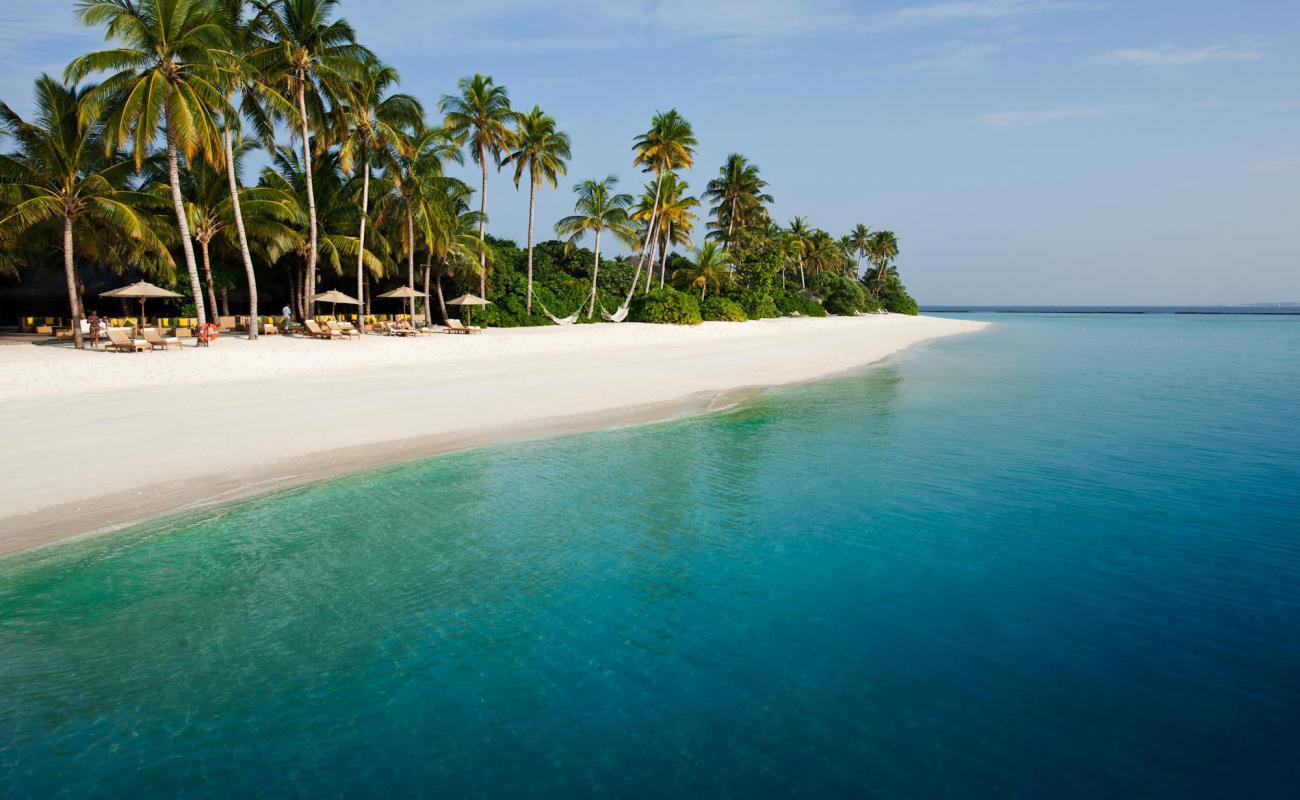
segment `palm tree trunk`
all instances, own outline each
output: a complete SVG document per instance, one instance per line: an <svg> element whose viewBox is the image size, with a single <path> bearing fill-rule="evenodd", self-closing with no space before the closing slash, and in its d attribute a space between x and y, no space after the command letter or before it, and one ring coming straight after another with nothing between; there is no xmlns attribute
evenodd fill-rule
<svg viewBox="0 0 1300 800"><path fill-rule="evenodd" d="M169 179L174 209L178 224L183 252L189 277L199 327L207 323L207 315L189 228L179 184L178 151L175 132L168 114L166 127Z"/></svg>
<svg viewBox="0 0 1300 800"><path fill-rule="evenodd" d="M801 289L806 289L806 282L804 269L802 261L800 261L799 265L801 285Z"/></svg>
<svg viewBox="0 0 1300 800"><path fill-rule="evenodd" d="M431 271L432 253L429 253L423 266L423 284L424 306L424 312L426 320L426 324L432 325L432 315L430 289L430 279Z"/></svg>
<svg viewBox="0 0 1300 800"><path fill-rule="evenodd" d="M656 191L652 207L652 214L647 229L646 237L643 244L632 286L625 302L629 302L639 282L641 270L645 263L647 250L651 246L652 234L656 222L662 184L662 172L660 172L656 184ZM650 286L647 281L647 291Z"/></svg>
<svg viewBox="0 0 1300 800"><path fill-rule="evenodd" d="M213 316L217 316L219 311L213 283L213 278L210 264L209 249L209 240L205 239L200 241L202 260L202 270L208 304Z"/></svg>
<svg viewBox="0 0 1300 800"><path fill-rule="evenodd" d="M672 233L672 222L667 222L666 227L665 237L661 245L660 284L661 289L665 288L666 274L666 265Z"/></svg>
<svg viewBox="0 0 1300 800"><path fill-rule="evenodd" d="M485 148L480 144L479 151L479 161L481 165L482 178L481 183L481 203L479 223L479 239L482 244L485 240L486 201L487 183L487 169ZM480 251L480 296L486 299L486 251Z"/></svg>
<svg viewBox="0 0 1300 800"><path fill-rule="evenodd" d="M728 225L727 238L727 247L729 248L732 242L735 223L737 198L733 196L731 204L731 212Z"/></svg>
<svg viewBox="0 0 1300 800"><path fill-rule="evenodd" d="M306 76L301 74L297 90L297 96L300 118L300 132L303 142L303 163L309 215L309 248L304 289L305 317L313 316L314 302L310 299L317 293L315 284L318 253L318 226L312 169L310 136L305 99L305 84Z"/></svg>
<svg viewBox="0 0 1300 800"><path fill-rule="evenodd" d="M84 344L81 327L82 310L77 291L77 282L74 257L73 221L71 216L64 216L63 238L65 275L68 290L74 345L76 349L84 349Z"/></svg>
<svg viewBox="0 0 1300 800"><path fill-rule="evenodd" d="M408 266L408 287L414 289L414 258L415 254L414 245L414 216L409 200L406 208L407 222L408 250L407 256ZM415 305L413 296L410 300L411 315L413 319Z"/></svg>
<svg viewBox="0 0 1300 800"><path fill-rule="evenodd" d="M258 303L256 277L246 234L239 194L233 147L232 131L227 127L224 131L224 143L227 166L227 176L230 190L235 223L242 257L246 272L249 297L249 313L248 340L256 340L258 332Z"/></svg>
<svg viewBox="0 0 1300 800"><path fill-rule="evenodd" d="M364 260L368 215L368 197L370 181L370 172L368 164L368 154L363 143L361 150L361 165L363 172L363 187L361 203L361 215L359 235L359 245L356 274L357 284L358 314L363 313L365 300Z"/></svg>
<svg viewBox="0 0 1300 800"><path fill-rule="evenodd" d="M221 312L223 316L230 316L229 303L229 287L223 287L220 297L222 312Z"/></svg>
<svg viewBox="0 0 1300 800"><path fill-rule="evenodd" d="M596 301L597 283L598 273L600 262L600 245L601 229L598 228L595 235L594 258L592 280L592 288L588 312L588 318L593 318ZM635 288L635 279L632 287Z"/></svg>
<svg viewBox="0 0 1300 800"><path fill-rule="evenodd" d="M535 207L535 194L537 183L535 172L535 166L530 171L530 194L529 217L527 240L527 278L526 313L531 315L531 304L533 292L533 250Z"/></svg>
<svg viewBox="0 0 1300 800"><path fill-rule="evenodd" d="M442 273L437 276L435 283L437 296L439 303L442 320L444 324L448 321L448 313L446 307L442 281Z"/></svg>

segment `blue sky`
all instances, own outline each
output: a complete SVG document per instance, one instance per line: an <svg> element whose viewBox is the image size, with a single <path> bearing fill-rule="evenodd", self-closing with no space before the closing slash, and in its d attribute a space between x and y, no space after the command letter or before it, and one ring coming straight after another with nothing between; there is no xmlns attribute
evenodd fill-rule
<svg viewBox="0 0 1300 800"><path fill-rule="evenodd" d="M517 107L543 106L573 138L575 157L560 190L543 193L537 219L545 228L571 209L570 185L579 179L616 173L630 191L643 180L631 167L629 146L655 110L676 107L693 123L702 146L690 184L701 190L730 151L747 154L770 182L778 221L800 214L837 235L859 222L899 234L903 277L923 303L1228 303L1300 299L1300 2L1096 2L1061 0L954 0L950 2L857 3L832 0L487 0L457 4L412 0L344 0L343 9L366 43L401 70L404 88L433 108L461 75L484 71L508 87ZM0 12L0 96L19 109L29 105L31 79L42 70L59 72L72 55L98 44L99 36L74 22L71 0L7 0ZM528 202L503 173L491 175L488 200L492 231L523 240Z"/></svg>

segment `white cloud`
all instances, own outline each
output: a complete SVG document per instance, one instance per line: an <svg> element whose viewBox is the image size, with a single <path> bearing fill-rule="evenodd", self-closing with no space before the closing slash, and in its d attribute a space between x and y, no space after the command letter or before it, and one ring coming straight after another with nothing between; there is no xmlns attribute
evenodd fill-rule
<svg viewBox="0 0 1300 800"><path fill-rule="evenodd" d="M1078 119L1105 117L1120 113L1128 113L1146 110L1147 106L1139 105L1108 104L1094 106L1031 110L1023 110L996 112L978 116L978 123L990 128L1003 128L1039 125Z"/></svg>
<svg viewBox="0 0 1300 800"><path fill-rule="evenodd" d="M934 76L953 76L977 71L986 67L990 58L1003 50L1001 46L985 43L950 43L950 44L927 49L924 56L908 65L910 69Z"/></svg>
<svg viewBox="0 0 1300 800"><path fill-rule="evenodd" d="M884 29L1001 21L1096 6L1092 3L1066 2L1055 0L952 0L945 2L902 7L876 15L871 26Z"/></svg>
<svg viewBox="0 0 1300 800"><path fill-rule="evenodd" d="M1136 66L1157 69L1175 69L1207 64L1247 63L1262 60L1265 56L1264 46L1256 40L1234 44L1218 44L1197 48L1181 47L1167 44L1158 47L1121 49L1104 52L1096 57L1097 63Z"/></svg>

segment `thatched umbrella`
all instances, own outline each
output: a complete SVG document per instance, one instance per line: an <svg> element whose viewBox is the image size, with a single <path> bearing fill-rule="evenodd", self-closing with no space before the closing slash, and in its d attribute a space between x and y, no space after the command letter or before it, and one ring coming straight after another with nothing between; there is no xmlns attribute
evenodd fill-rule
<svg viewBox="0 0 1300 800"><path fill-rule="evenodd" d="M446 305L460 306L464 308L475 306L485 306L493 303L492 302L472 294L468 293L453 299L446 302ZM466 321L467 325L470 321L467 315Z"/></svg>
<svg viewBox="0 0 1300 800"><path fill-rule="evenodd" d="M337 303L341 303L355 305L360 305L360 301L350 296L336 290L331 291L315 295L312 300L316 302L330 302L332 306L331 312L331 316L336 316L336 307Z"/></svg>
<svg viewBox="0 0 1300 800"><path fill-rule="evenodd" d="M408 286L404 286L397 289L374 296L377 298L388 299L409 299L411 302L411 315L414 319L414 299L425 296ZM426 318L428 315L426 308Z"/></svg>
<svg viewBox="0 0 1300 800"><path fill-rule="evenodd" d="M147 299L155 298L162 299L173 299L182 298L181 294L167 290L145 281L140 281L127 286L101 293L100 297L117 298L130 298L139 299L141 311L139 328L145 327L145 303Z"/></svg>

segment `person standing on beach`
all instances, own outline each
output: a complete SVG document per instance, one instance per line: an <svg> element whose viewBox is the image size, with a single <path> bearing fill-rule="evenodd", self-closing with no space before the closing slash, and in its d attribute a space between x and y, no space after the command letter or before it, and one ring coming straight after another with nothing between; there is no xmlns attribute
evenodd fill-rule
<svg viewBox="0 0 1300 800"><path fill-rule="evenodd" d="M101 321L96 310L93 310L87 319L91 344L92 348L97 348L97 346L101 330Z"/></svg>
<svg viewBox="0 0 1300 800"><path fill-rule="evenodd" d="M290 306L286 303L282 310L282 332L288 335L292 324L292 312Z"/></svg>

